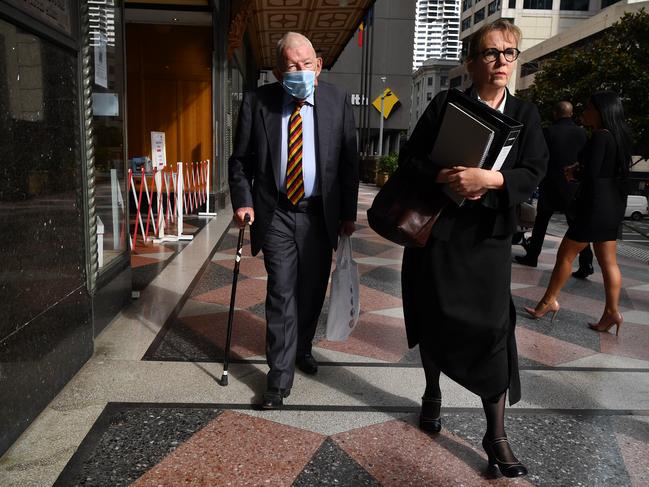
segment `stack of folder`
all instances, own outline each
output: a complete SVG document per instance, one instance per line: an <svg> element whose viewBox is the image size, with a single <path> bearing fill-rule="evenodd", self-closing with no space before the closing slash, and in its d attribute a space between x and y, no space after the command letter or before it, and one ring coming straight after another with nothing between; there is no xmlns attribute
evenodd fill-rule
<svg viewBox="0 0 649 487"><path fill-rule="evenodd" d="M481 102L466 95L460 91L452 89L448 93L440 127L430 157L436 165L446 168L458 166L474 167L499 171L524 125ZM461 205L465 199L445 184L444 191L456 204Z"/></svg>

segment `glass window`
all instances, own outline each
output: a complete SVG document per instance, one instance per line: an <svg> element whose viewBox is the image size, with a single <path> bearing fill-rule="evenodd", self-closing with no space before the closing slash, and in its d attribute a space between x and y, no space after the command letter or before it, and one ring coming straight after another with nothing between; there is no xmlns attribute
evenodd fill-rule
<svg viewBox="0 0 649 487"><path fill-rule="evenodd" d="M442 75L440 78L440 86L444 87L447 86L448 80L448 76Z"/></svg>
<svg viewBox="0 0 649 487"><path fill-rule="evenodd" d="M588 11L589 7L589 0L560 0L560 10L564 10Z"/></svg>
<svg viewBox="0 0 649 487"><path fill-rule="evenodd" d="M501 4L501 0L495 0L488 4L488 15L491 15L500 10Z"/></svg>
<svg viewBox="0 0 649 487"><path fill-rule="evenodd" d="M601 5L601 7L602 9L607 7L616 3L621 0L602 0Z"/></svg>
<svg viewBox="0 0 649 487"><path fill-rule="evenodd" d="M467 18L462 20L462 31L467 30L471 25L471 18L469 17Z"/></svg>
<svg viewBox="0 0 649 487"><path fill-rule="evenodd" d="M428 86L432 86L433 84L433 79L432 77L428 77L427 80L427 84Z"/></svg>
<svg viewBox="0 0 649 487"><path fill-rule="evenodd" d="M128 201L128 195L125 195L124 96L124 70L121 0L113 2L106 2L96 6L94 13L101 21L91 24L90 33L92 58L91 65L95 67L92 79L93 101L93 120L95 155L96 210L98 231L98 259L99 273L103 270L116 258L127 250L126 239L129 231L125 227L125 205Z"/></svg>
<svg viewBox="0 0 649 487"><path fill-rule="evenodd" d="M481 21L484 20L485 16L485 9L484 7L479 10L475 12L473 19L473 23L476 24Z"/></svg>
<svg viewBox="0 0 649 487"><path fill-rule="evenodd" d="M509 0L508 7L511 8L516 8L516 0Z"/></svg>
<svg viewBox="0 0 649 487"><path fill-rule="evenodd" d="M431 101L432 99L432 92L428 92L426 97L427 99L427 101Z"/></svg>
<svg viewBox="0 0 649 487"><path fill-rule="evenodd" d="M523 5L523 9L537 9L552 10L552 0L524 0Z"/></svg>

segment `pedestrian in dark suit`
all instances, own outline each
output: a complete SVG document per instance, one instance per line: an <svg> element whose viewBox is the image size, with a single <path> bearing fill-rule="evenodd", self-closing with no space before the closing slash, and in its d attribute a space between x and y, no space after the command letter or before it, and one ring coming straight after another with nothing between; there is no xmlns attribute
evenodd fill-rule
<svg viewBox="0 0 649 487"><path fill-rule="evenodd" d="M575 163L578 159L579 153L587 142L587 136L585 130L573 121L573 105L567 101L560 101L553 108L554 124L544 130L545 139L548 146L550 156L546 175L539 187L540 193L534 225L529 243L526 247L527 252L525 256L516 256L515 260L520 264L536 268L538 257L541 252L548 224L553 213L558 212L565 213L571 203L577 188L576 183L567 181L564 175L564 168ZM580 253L579 262L579 269L573 275L584 278L593 273L592 261L593 255L589 245Z"/></svg>
<svg viewBox="0 0 649 487"><path fill-rule="evenodd" d="M331 267L332 249L336 248L339 234L351 235L355 228L359 180L356 129L348 94L332 85L317 80L322 64L309 40L301 34L289 32L278 42L275 75L279 82L263 86L243 96L233 151L229 161L229 181L235 221L242 228L246 213L251 217L251 251L254 256L262 249L268 275L266 305L266 350L269 372L261 406L270 409L281 407L293 384L295 365L307 374L317 374L317 364L312 354L312 342L324 299Z"/></svg>
<svg viewBox="0 0 649 487"><path fill-rule="evenodd" d="M439 384L440 372L481 397L488 427L482 443L491 465L497 465L505 477L525 476L528 470L514 455L507 439L504 423L505 399L508 391L511 405L521 398L515 335L516 314L511 295L511 237L517 228L516 205L528 199L545 173L548 154L537 109L533 104L517 99L507 91L507 83L515 69L521 30L506 20L498 20L482 27L472 36L466 65L474 83L467 93L522 123L523 128L500 170L461 167L442 169L429 157L440 123L447 92L438 94L428 106L400 155L400 164L411 164L432 184L446 185L467 199L461 207L449 202L434 227L425 248L405 248L402 269L403 304L409 347L419 345L426 381L420 417L420 427L427 432L438 432L441 428L440 410L442 399Z"/></svg>

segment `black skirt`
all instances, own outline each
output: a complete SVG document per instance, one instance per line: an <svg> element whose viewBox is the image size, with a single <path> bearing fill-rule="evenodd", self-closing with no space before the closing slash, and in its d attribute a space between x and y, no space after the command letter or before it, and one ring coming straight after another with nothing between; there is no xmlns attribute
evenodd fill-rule
<svg viewBox="0 0 649 487"><path fill-rule="evenodd" d="M616 178L599 178L594 181L583 182L575 201L575 214L568 220L569 226L566 236L572 240L580 242L600 242L617 240L619 227L623 219L626 203L626 196L620 180Z"/></svg>
<svg viewBox="0 0 649 487"><path fill-rule="evenodd" d="M445 375L481 397L491 398L509 389L509 400L512 405L520 399L520 383L514 331L516 316L511 296L511 236L485 237L483 231L486 215L476 208L455 209L453 228L448 239L432 238L424 249L406 249L402 269L404 312L410 346L426 341L432 360Z"/></svg>

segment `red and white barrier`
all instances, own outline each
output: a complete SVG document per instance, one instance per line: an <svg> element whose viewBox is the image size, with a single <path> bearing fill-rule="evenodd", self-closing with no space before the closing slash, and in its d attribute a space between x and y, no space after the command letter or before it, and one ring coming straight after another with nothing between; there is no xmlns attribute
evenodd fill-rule
<svg viewBox="0 0 649 487"><path fill-rule="evenodd" d="M138 235L138 224L143 242L153 241L155 243L166 241L191 240L193 236L184 234L184 216L192 214L211 217L217 214L209 212L209 160L200 162L185 164L178 162L175 169L167 168L158 171L154 169L150 183L143 167L141 171L139 191L136 190L136 181L132 169L128 171L127 191L131 193L136 204L136 212L132 235L129 239L131 250L135 249ZM145 196L148 207L145 224L143 218L143 200ZM198 209L206 203L206 211L198 213ZM150 227L152 231L151 237L149 233ZM167 229L173 230L167 234Z"/></svg>

